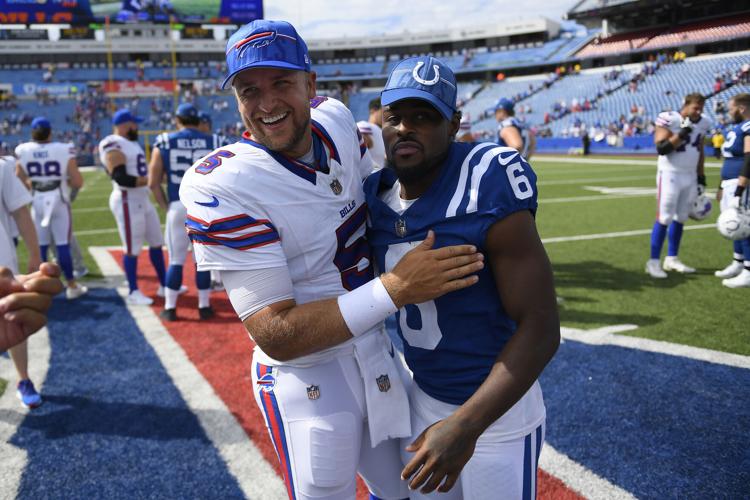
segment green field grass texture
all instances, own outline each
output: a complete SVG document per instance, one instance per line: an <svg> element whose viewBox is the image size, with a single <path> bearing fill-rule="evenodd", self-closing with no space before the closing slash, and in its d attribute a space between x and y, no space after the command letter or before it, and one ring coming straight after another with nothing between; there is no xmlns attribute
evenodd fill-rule
<svg viewBox="0 0 750 500"><path fill-rule="evenodd" d="M742 354L750 356L750 329L745 327L743 307L750 298L750 289L727 289L712 272L727 265L731 258L731 243L721 237L714 227L685 231L680 252L681 260L699 270L695 275L670 274L667 280L653 280L644 273L644 265L649 255L650 231L655 215L655 159L643 165L596 163L565 163L545 160L531 161L538 176L540 206L536 218L542 239L643 230L646 234L579 241L560 241L544 243L554 268L558 295L564 299L560 309L563 326L586 329L626 323L638 325L631 335ZM82 247L120 244L113 217L107 207L111 184L103 170L85 173L86 186L73 206L74 227ZM709 186L718 186L719 169L715 165L707 170ZM102 277L89 254L85 257L93 280ZM687 223L687 227L714 223L719 212L716 208L707 220ZM602 188L615 189L602 195ZM626 193L638 193L639 188L643 194L630 196Z"/></svg>

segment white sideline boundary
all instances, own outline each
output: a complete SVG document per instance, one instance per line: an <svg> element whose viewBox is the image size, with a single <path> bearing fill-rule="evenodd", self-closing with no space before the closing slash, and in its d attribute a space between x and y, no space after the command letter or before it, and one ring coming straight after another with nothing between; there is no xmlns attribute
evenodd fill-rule
<svg viewBox="0 0 750 500"><path fill-rule="evenodd" d="M147 340L159 357L168 374L191 410L197 417L208 437L219 452L229 471L235 478L247 498L286 499L287 495L283 482L239 424L224 403L216 394L210 385L190 361L184 351L168 332L152 309L147 306L135 306L125 303L127 308ZM119 266L105 247L97 247L91 246L89 250L105 276L113 282L121 282L124 276ZM127 290L118 287L118 292L124 300L127 295ZM250 404L255 402L249 399Z"/></svg>
<svg viewBox="0 0 750 500"><path fill-rule="evenodd" d="M576 241L582 241L600 239L646 235L651 233L652 229L644 229L618 232L600 233L581 235L557 237L543 238L541 243L545 244L565 242ZM708 229L709 228L716 228L715 224L702 224L687 226L683 227L685 231Z"/></svg>
<svg viewBox="0 0 750 500"><path fill-rule="evenodd" d="M10 442L29 410L22 406L16 396L17 377L12 359L0 358L0 377L8 381L8 385L0 400L0 411L6 414L9 418L0 420L0 498L16 498L23 473L28 463L28 455L25 449L17 447ZM38 391L43 394L43 387L48 371L51 351L49 340L49 333L46 327L28 338L29 375Z"/></svg>
<svg viewBox="0 0 750 500"><path fill-rule="evenodd" d="M570 340L591 345L610 345L685 358L716 364L746 369L750 369L750 356L747 356L663 341L654 340L641 337L618 335L618 332L635 330L639 326L630 324L615 325L589 330L584 330L566 327L561 327L561 335L564 340Z"/></svg>

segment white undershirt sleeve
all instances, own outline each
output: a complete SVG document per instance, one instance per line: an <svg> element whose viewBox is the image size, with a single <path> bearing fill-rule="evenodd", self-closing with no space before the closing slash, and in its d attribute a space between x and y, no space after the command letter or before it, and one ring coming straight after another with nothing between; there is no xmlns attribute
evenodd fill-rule
<svg viewBox="0 0 750 500"><path fill-rule="evenodd" d="M291 276L287 267L276 267L254 270L228 271L220 271L221 277L229 299L236 313L242 321L262 309L274 303L294 298Z"/></svg>

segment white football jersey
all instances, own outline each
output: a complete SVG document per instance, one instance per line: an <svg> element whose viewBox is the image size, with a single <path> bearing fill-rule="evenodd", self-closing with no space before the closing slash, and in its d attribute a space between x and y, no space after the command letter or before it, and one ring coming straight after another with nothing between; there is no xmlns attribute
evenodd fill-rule
<svg viewBox="0 0 750 500"><path fill-rule="evenodd" d="M220 148L194 164L184 175L179 194L188 212L187 226L199 270L254 270L288 266L294 287L294 298L298 304L338 296L372 279L370 249L365 237L367 211L361 182L372 171L372 161L349 110L339 101L319 97L313 100L311 112L314 148L319 148L330 171L315 170L302 162L272 151L246 137L237 143Z"/></svg>
<svg viewBox="0 0 750 500"><path fill-rule="evenodd" d="M703 114L697 123L691 123L692 131L688 140L673 151L667 155L659 155L657 164L659 170L663 170L687 172L695 172L698 162L700 154L703 149L703 141L707 132L710 130L710 122ZM682 117L679 112L673 111L667 111L659 114L655 122L656 126L667 128L674 134L678 134L680 130L681 126Z"/></svg>
<svg viewBox="0 0 750 500"><path fill-rule="evenodd" d="M60 192L67 201L69 192L67 167L69 160L75 157L76 152L72 143L50 142L43 143L33 142L27 142L16 147L15 153L22 168L32 184L41 183L60 182Z"/></svg>
<svg viewBox="0 0 750 500"><path fill-rule="evenodd" d="M145 155L144 151L137 141L132 141L126 138L116 134L111 134L100 141L99 146L99 154L102 165L106 165L106 155L109 151L118 150L122 152L126 159L125 167L127 175L145 177L148 173ZM132 188L123 187L112 181L113 189L118 190L126 190L130 192L146 193L149 187L145 186Z"/></svg>
<svg viewBox="0 0 750 500"><path fill-rule="evenodd" d="M9 267L14 273L18 273L15 248L13 244L11 227L12 213L32 201L31 194L15 174L15 158L9 157L0 157L0 266Z"/></svg>

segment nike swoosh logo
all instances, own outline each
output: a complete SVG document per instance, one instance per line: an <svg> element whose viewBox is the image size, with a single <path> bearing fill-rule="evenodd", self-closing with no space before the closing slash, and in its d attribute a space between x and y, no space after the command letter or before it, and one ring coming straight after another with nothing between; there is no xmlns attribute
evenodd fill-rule
<svg viewBox="0 0 750 500"><path fill-rule="evenodd" d="M212 201L204 202L196 201L195 203L202 206L209 207L216 207L219 205L219 201L217 197L216 196L212 196Z"/></svg>

